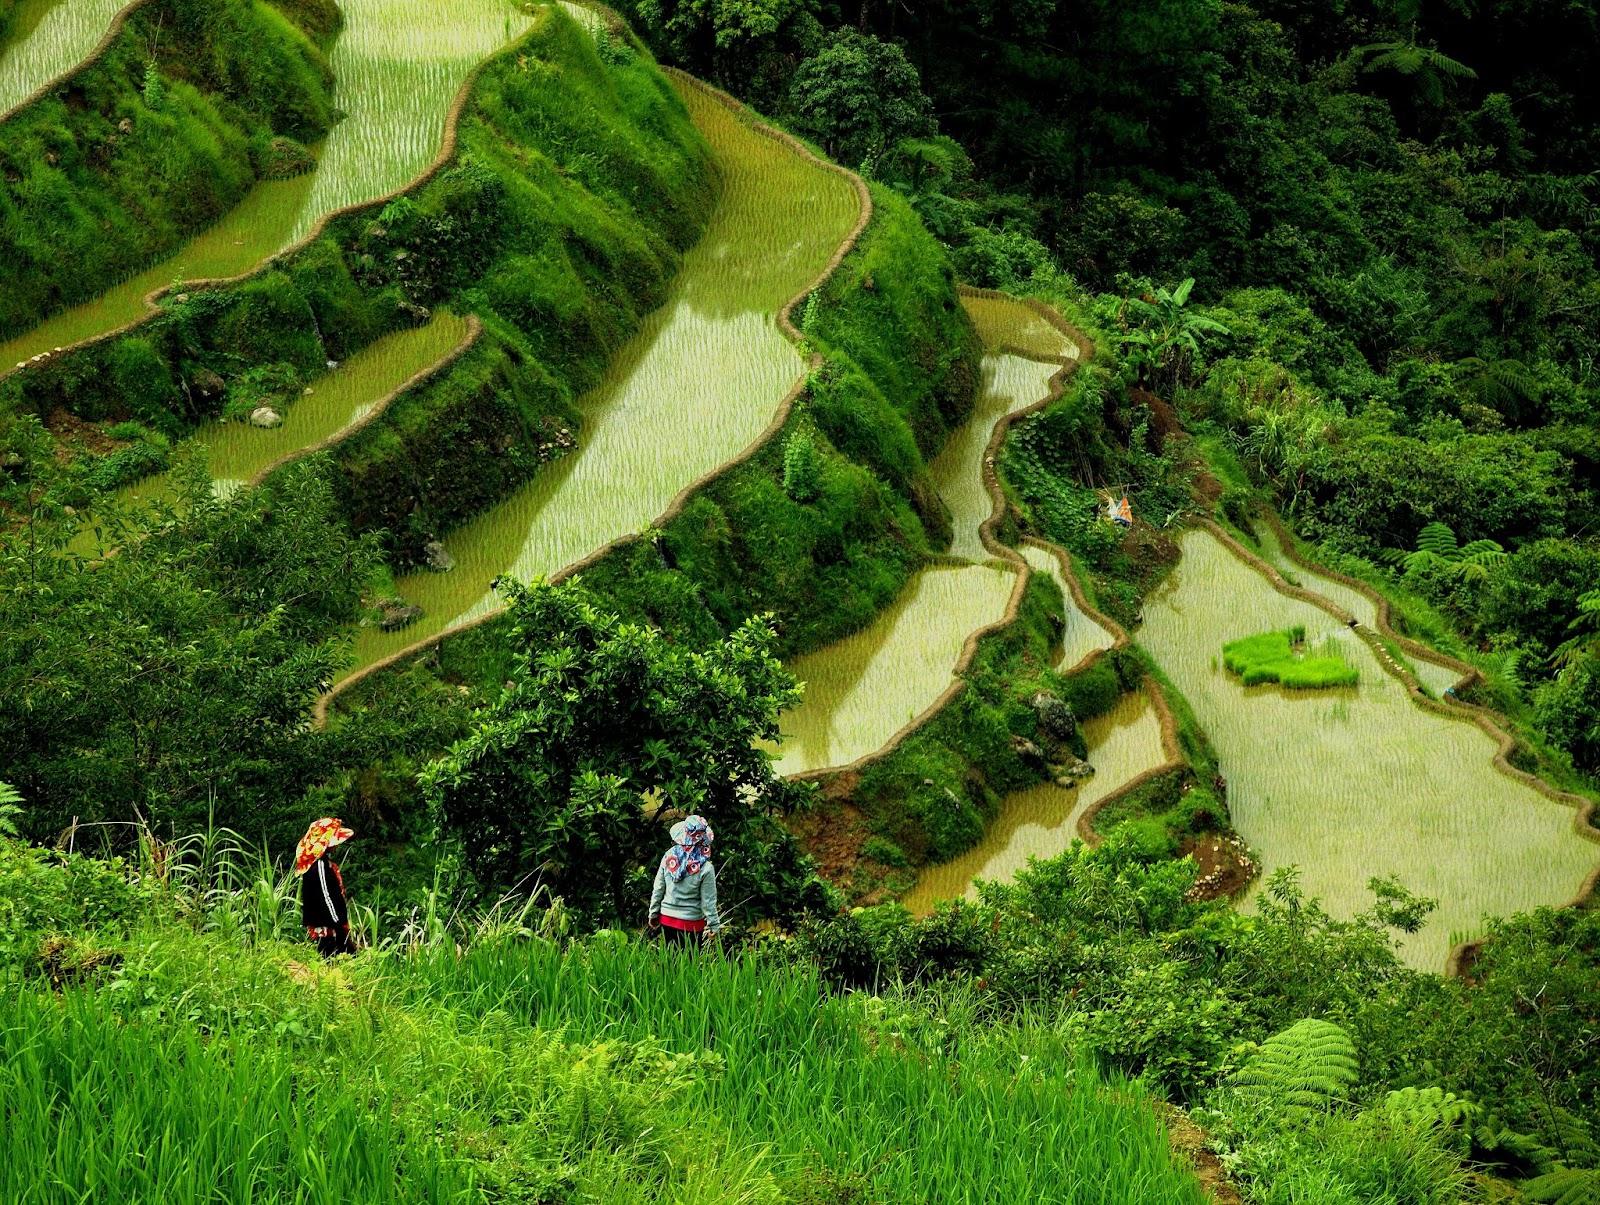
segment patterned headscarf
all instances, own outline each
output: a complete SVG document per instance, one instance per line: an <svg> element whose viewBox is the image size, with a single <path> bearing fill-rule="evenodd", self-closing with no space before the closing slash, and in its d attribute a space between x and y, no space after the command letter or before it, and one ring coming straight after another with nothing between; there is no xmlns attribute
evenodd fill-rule
<svg viewBox="0 0 1600 1205"><path fill-rule="evenodd" d="M295 862L295 874L304 875L327 850L348 840L355 835L353 830L344 826L342 820L335 818L322 818L313 822L297 846Z"/></svg>
<svg viewBox="0 0 1600 1205"><path fill-rule="evenodd" d="M662 867L674 881L680 881L687 875L697 874L710 857L710 848L715 835L704 818L698 815L691 815L671 828L670 833L675 845L663 858Z"/></svg>

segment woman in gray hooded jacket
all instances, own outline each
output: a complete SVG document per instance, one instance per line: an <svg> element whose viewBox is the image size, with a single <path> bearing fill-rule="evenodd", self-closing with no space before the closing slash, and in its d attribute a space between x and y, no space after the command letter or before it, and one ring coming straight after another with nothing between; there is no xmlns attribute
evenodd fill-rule
<svg viewBox="0 0 1600 1205"><path fill-rule="evenodd" d="M649 924L661 927L668 944L687 945L704 936L715 935L721 928L715 871L709 857L714 834L707 822L699 815L692 815L673 826L670 834L675 845L663 856L655 878L649 913Z"/></svg>

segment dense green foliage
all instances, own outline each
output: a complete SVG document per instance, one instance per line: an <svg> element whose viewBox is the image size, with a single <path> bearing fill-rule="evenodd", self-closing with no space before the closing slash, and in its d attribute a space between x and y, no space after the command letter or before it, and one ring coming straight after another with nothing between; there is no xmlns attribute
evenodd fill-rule
<svg viewBox="0 0 1600 1205"><path fill-rule="evenodd" d="M799 699L799 689L774 655L775 635L762 619L750 619L726 640L699 651L672 644L655 628L621 622L595 607L579 583L507 587L514 660L504 692L474 720L472 733L425 770L421 778L444 830L458 840L472 869L485 881L515 884L537 876L587 923L635 920L648 893L651 860L662 841L660 827L641 824L641 814L703 814L722 840L768 855L786 845L771 818L798 804L805 793L776 775L759 743L777 739L777 713ZM782 870L747 855L732 873L721 878L721 892L730 905L744 896L757 915L792 917L807 903L798 892L786 899Z"/></svg>
<svg viewBox="0 0 1600 1205"><path fill-rule="evenodd" d="M90 297L152 262L231 208L272 166L274 137L310 142L325 134L334 119L331 74L313 37L325 39L338 22L332 0L297 5L292 11L308 23L302 29L275 7L249 0L157 0L135 11L107 55L74 76L69 85L35 102L0 125L0 339L23 332L50 313Z"/></svg>
<svg viewBox="0 0 1600 1205"><path fill-rule="evenodd" d="M925 5L716 4L637 0L632 11L662 51L830 140L875 131L866 168L908 198L972 282L1090 300L1082 314L1125 352L1120 372L1083 407L1063 406L1022 434L1009 457L1013 480L1041 522L1100 575L1110 613L1130 619L1159 550L1114 549L1082 519L1094 486L1128 484L1136 508L1158 524L1184 503L1136 464L1109 465L1092 422L1102 401L1112 433L1155 451L1180 425L1214 435L1330 555L1355 556L1390 589L1420 602L1482 655L1493 703L1536 725L1583 769L1600 769L1593 641L1560 651L1584 622L1577 598L1599 578L1600 438L1591 365L1600 349L1594 163L1600 107L1586 53L1600 30L1595 4L1359 0L1317 6L1273 0L1173 0L1134 6L947 0ZM1379 569L1386 550L1411 551L1428 523L1444 523L1467 545L1492 540L1511 555L1482 575ZM819 89L821 64L863 59L872 46L886 85L819 119L815 98L849 90L850 71ZM1566 561L1575 572L1517 596L1537 559Z"/></svg>
<svg viewBox="0 0 1600 1205"><path fill-rule="evenodd" d="M267 487L218 501L202 464L189 465L176 504L141 511L97 510L93 533L39 490L23 523L0 528L0 729L9 780L30 799L24 828L38 838L53 837L73 824L143 820L165 831L191 832L215 813L249 826L254 833L275 832L276 810L322 772L329 741L305 728L306 703L331 680L340 659L332 635L355 613L361 589L376 566L376 548L339 528L327 462L316 458L293 466Z"/></svg>
<svg viewBox="0 0 1600 1205"><path fill-rule="evenodd" d="M1246 686L1275 682L1291 689L1313 689L1356 684L1359 674L1332 646L1315 655L1305 649L1305 629L1301 625L1291 629L1262 633L1227 642L1223 646L1223 662L1227 669L1238 676Z"/></svg>

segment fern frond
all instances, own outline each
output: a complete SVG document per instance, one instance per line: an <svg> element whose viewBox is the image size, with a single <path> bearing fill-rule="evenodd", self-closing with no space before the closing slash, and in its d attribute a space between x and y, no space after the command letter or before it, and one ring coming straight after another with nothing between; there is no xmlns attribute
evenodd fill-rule
<svg viewBox="0 0 1600 1205"><path fill-rule="evenodd" d="M1429 1126L1451 1129L1475 1121L1483 1112L1482 1107L1440 1087L1432 1086L1424 1088L1411 1087L1390 1091L1385 1098L1384 1109L1393 1118L1418 1127Z"/></svg>
<svg viewBox="0 0 1600 1205"><path fill-rule="evenodd" d="M1432 521L1423 527L1417 536L1417 550L1434 554L1448 560L1454 560L1459 552L1457 539L1450 526L1438 521Z"/></svg>
<svg viewBox="0 0 1600 1205"><path fill-rule="evenodd" d="M1240 1094L1295 1114L1324 1110L1347 1095L1359 1079L1359 1066L1354 1045L1348 1033L1337 1024L1308 1017L1266 1040L1232 1077L1232 1083Z"/></svg>
<svg viewBox="0 0 1600 1205"><path fill-rule="evenodd" d="M1544 1205L1600 1205L1600 1170L1591 1169L1555 1171L1527 1182L1522 1188L1527 1200Z"/></svg>

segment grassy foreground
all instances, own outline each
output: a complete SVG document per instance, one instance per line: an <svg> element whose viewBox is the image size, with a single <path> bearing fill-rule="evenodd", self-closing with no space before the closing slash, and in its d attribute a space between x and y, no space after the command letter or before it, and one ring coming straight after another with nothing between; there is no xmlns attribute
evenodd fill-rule
<svg viewBox="0 0 1600 1205"><path fill-rule="evenodd" d="M1 892L0 1107L7 1119L7 1157L0 1161L0 1198L13 1202L78 1200L555 1201L1202 1201L1198 1186L1169 1156L1165 1134L1139 1091L1102 1078L1054 1026L954 1025L893 994L831 996L815 969L773 950L684 955L606 931L575 943L559 939L559 911L540 915L486 918L469 942L424 920L398 943L323 967L308 947L279 940L293 930L283 882L264 872L177 883L86 858L64 859L14 844L0 845L8 888Z"/></svg>

